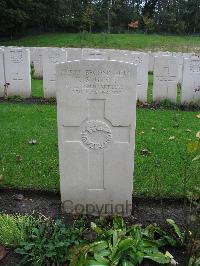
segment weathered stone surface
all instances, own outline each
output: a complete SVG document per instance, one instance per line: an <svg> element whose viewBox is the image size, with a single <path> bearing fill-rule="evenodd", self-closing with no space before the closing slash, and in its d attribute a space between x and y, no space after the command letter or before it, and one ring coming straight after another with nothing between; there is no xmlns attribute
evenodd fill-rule
<svg viewBox="0 0 200 266"><path fill-rule="evenodd" d="M83 61L85 58L86 60L89 59L101 59L108 60L109 58L108 52L107 50L99 49L89 49L86 48L82 49L82 57Z"/></svg>
<svg viewBox="0 0 200 266"><path fill-rule="evenodd" d="M178 59L175 57L169 55L165 55L161 56L156 56L155 59L154 71L153 92L153 100L156 101L167 99L176 102L177 94L178 73Z"/></svg>
<svg viewBox="0 0 200 266"><path fill-rule="evenodd" d="M7 47L4 52L5 74L6 82L8 85L6 91L7 96L13 96L30 97L31 95L31 85L30 64L30 53L29 49L23 48L17 48Z"/></svg>
<svg viewBox="0 0 200 266"><path fill-rule="evenodd" d="M61 196L65 212L85 213L97 215L110 214L116 213L126 215L130 214L131 210L133 180L134 146L135 141L134 137L136 116L136 67L132 64L112 61L100 60L81 60L58 65L57 68L57 99L58 125L60 168L60 178Z"/></svg>
<svg viewBox="0 0 200 266"><path fill-rule="evenodd" d="M31 58L31 63L34 67L34 77L40 79L44 78L43 77L43 53L44 49L45 49L47 48L37 47L32 47L30 48Z"/></svg>
<svg viewBox="0 0 200 266"><path fill-rule="evenodd" d="M180 52L178 53L173 53L173 57L174 55L178 60L178 83L182 84L183 76L183 63L184 57L182 53Z"/></svg>
<svg viewBox="0 0 200 266"><path fill-rule="evenodd" d="M149 60L148 69L149 72L153 72L154 70L154 63L155 53L153 52L148 52L149 56Z"/></svg>
<svg viewBox="0 0 200 266"><path fill-rule="evenodd" d="M66 48L67 54L67 61L81 60L82 58L82 49L80 48Z"/></svg>
<svg viewBox="0 0 200 266"><path fill-rule="evenodd" d="M200 101L200 56L192 56L189 58L184 59L184 64L183 79L181 97L181 101L182 103L186 103Z"/></svg>
<svg viewBox="0 0 200 266"><path fill-rule="evenodd" d="M66 49L56 48L45 48L43 52L43 84L44 96L45 98L56 97L56 64L63 63L67 61L67 53Z"/></svg>
<svg viewBox="0 0 200 266"><path fill-rule="evenodd" d="M131 60L127 62L130 62L136 64L138 68L137 71L137 99L138 99L143 102L146 102L147 100L148 79L148 73L149 55L146 53L131 53Z"/></svg>
<svg viewBox="0 0 200 266"><path fill-rule="evenodd" d="M135 64L136 66L137 64L137 97L139 100L144 102L147 101L148 78L148 73L149 55L146 53L139 52L123 51L117 51L117 54L113 53L111 57L118 61L126 62Z"/></svg>
<svg viewBox="0 0 200 266"><path fill-rule="evenodd" d="M149 56L149 66L148 68L149 72L153 72L154 70L155 56L159 56L168 55L172 56L173 54L172 52L164 51L166 52L162 51L153 51L155 52L150 51L148 52Z"/></svg>

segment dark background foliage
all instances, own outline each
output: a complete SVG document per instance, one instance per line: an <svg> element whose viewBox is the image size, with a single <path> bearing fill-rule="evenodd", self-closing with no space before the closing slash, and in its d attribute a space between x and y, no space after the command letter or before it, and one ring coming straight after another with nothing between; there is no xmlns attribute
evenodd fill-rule
<svg viewBox="0 0 200 266"><path fill-rule="evenodd" d="M129 29L131 33L137 31L151 33L195 34L200 33L200 0L93 0L39 0L0 0L0 36L10 38L30 34L42 32L78 32L82 31L95 32L103 32L122 33L128 31L128 24L132 21L139 21L139 25L138 29Z"/></svg>

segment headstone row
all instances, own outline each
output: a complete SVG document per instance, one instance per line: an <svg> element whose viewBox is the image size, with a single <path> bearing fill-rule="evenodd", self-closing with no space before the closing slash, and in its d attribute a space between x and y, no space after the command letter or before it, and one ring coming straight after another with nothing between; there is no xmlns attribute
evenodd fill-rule
<svg viewBox="0 0 200 266"><path fill-rule="evenodd" d="M92 60L96 59L109 60L115 60L121 62L126 62L135 64L138 68L137 69L137 96L140 101L147 101L148 77L148 54L144 53L140 53L127 51L113 50L106 50L100 49L102 50L88 49L77 49L71 48L67 49L51 48L47 48L43 50L43 79L44 97L56 97L55 74L55 70L56 64L60 63L64 63L68 61L81 60L87 60L91 59ZM35 68L34 59L33 61L34 66Z"/></svg>
<svg viewBox="0 0 200 266"><path fill-rule="evenodd" d="M147 102L148 78L148 74L149 70L154 72L153 93L153 101L159 101L165 99L169 99L176 103L177 97L177 84L182 84L181 97L181 102L186 103L200 100L199 89L199 78L200 72L198 68L200 59L199 57L191 54L174 53L166 52L147 53L122 50L78 48L45 48L38 47L24 48L9 47L0 49L0 97L5 96L14 96L31 97L31 74L30 63L33 67L32 72L36 79L43 79L43 83L44 97L48 98L52 97L56 97L56 65L62 63L66 63L67 61L97 59L112 61L132 63L137 66L137 99L143 102Z"/></svg>
<svg viewBox="0 0 200 266"><path fill-rule="evenodd" d="M156 56L155 59L154 73L153 92L153 100L158 101L168 99L173 102L177 102L177 84L179 83L180 73L180 58L176 56L165 55L163 56ZM182 74L181 99L181 103L185 104L193 102L200 102L200 56L191 56L183 59Z"/></svg>
<svg viewBox="0 0 200 266"><path fill-rule="evenodd" d="M145 103L147 100L148 78L148 72L151 71L155 72L154 75L153 98L156 102L162 99L169 99L176 102L177 94L177 83L183 84L183 72L184 58L191 58L192 54L187 54L167 52L148 53L119 50L106 49L68 48L64 49L47 48L43 50L43 62L45 66L43 69L43 77L44 97L56 97L55 78L55 66L57 63L69 61L94 59L111 60L115 60L121 62L128 62L137 65L137 99ZM55 55L60 58L60 60L55 59ZM158 70L160 74L157 74ZM156 78L158 75L160 78Z"/></svg>

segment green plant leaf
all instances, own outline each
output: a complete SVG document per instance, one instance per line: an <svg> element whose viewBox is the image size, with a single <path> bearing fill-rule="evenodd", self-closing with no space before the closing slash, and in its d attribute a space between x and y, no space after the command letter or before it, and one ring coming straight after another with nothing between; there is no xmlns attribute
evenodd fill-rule
<svg viewBox="0 0 200 266"><path fill-rule="evenodd" d="M94 256L95 260L100 263L108 263L109 262L108 259L107 259L103 256L100 254L95 253ZM108 250L107 253L105 251L104 255L106 256L110 255L109 254Z"/></svg>
<svg viewBox="0 0 200 266"><path fill-rule="evenodd" d="M131 262L127 260L123 260L122 262L122 266L134 266L136 265Z"/></svg>
<svg viewBox="0 0 200 266"><path fill-rule="evenodd" d="M108 262L98 262L94 260L88 260L86 264L83 265L88 266L110 266L110 263Z"/></svg>
<svg viewBox="0 0 200 266"><path fill-rule="evenodd" d="M144 258L149 259L161 264L165 264L170 263L170 258L166 256L162 253L160 252L156 252L158 253L147 254L149 255L144 255Z"/></svg>
<svg viewBox="0 0 200 266"><path fill-rule="evenodd" d="M17 254L26 255L27 253L24 249L18 248L16 248L15 251Z"/></svg>
<svg viewBox="0 0 200 266"><path fill-rule="evenodd" d="M124 229L125 228L124 223L124 221L122 217L118 216L117 216L115 217L114 217L113 221L113 225L114 229Z"/></svg>
<svg viewBox="0 0 200 266"><path fill-rule="evenodd" d="M93 222L91 222L91 229L97 233L98 235L103 233L103 230L99 227Z"/></svg>
<svg viewBox="0 0 200 266"><path fill-rule="evenodd" d="M195 157L192 161L195 161L200 160L200 155L199 155Z"/></svg>
<svg viewBox="0 0 200 266"><path fill-rule="evenodd" d="M108 248L108 243L105 241L100 241L98 242L94 242L91 246L92 250L96 253L99 253L103 251L107 248Z"/></svg>
<svg viewBox="0 0 200 266"><path fill-rule="evenodd" d="M133 238L130 237L126 239L121 241L120 242L118 246L119 251L123 251L133 246L135 242L133 239Z"/></svg>
<svg viewBox="0 0 200 266"><path fill-rule="evenodd" d="M174 220L170 219L165 220L169 223L167 224L169 224L173 227L176 234L179 238L181 241L182 244L184 240L184 236L180 230L180 229L177 225Z"/></svg>

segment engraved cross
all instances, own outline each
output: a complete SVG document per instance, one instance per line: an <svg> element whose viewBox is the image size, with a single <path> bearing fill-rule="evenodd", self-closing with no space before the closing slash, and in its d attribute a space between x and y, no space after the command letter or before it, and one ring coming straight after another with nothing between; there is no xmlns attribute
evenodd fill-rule
<svg viewBox="0 0 200 266"><path fill-rule="evenodd" d="M88 99L88 112L87 119L83 121L80 126L64 126L64 136L65 142L75 143L79 143L85 149L88 160L88 190L105 190L105 173L104 169L105 163L105 154L106 150L111 148L112 146L118 144L130 143L130 126L113 126L110 121L107 120L105 116L105 108L106 100L102 99Z"/></svg>
<svg viewBox="0 0 200 266"><path fill-rule="evenodd" d="M170 59L168 62L168 66L164 66L162 69L162 73L161 75L157 75L156 77L160 82L164 82L164 85L163 83L165 90L165 96L170 97L168 98L172 97L170 96L173 90L171 86L174 82L177 82L177 78L176 75L172 74L171 72L172 72L170 68Z"/></svg>
<svg viewBox="0 0 200 266"><path fill-rule="evenodd" d="M160 81L166 81L168 82L175 81L176 77L176 76L170 73L170 71L169 66L165 66L167 67L163 67L163 75L157 75L157 77L159 80Z"/></svg>

